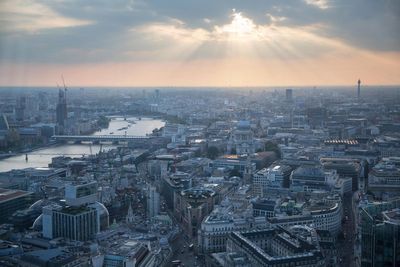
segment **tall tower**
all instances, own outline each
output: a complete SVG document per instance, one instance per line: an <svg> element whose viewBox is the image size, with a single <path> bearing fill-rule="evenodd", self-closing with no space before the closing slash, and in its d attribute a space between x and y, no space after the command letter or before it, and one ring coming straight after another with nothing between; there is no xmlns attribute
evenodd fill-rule
<svg viewBox="0 0 400 267"><path fill-rule="evenodd" d="M56 119L57 125L59 129L59 134L63 134L66 126L67 114L67 110L66 93L66 89L62 90L60 88L58 98L58 102L56 108Z"/></svg>
<svg viewBox="0 0 400 267"><path fill-rule="evenodd" d="M358 82L357 95L358 101L360 98L360 89L361 81L359 78Z"/></svg>
<svg viewBox="0 0 400 267"><path fill-rule="evenodd" d="M150 219L159 214L160 210L160 196L155 187L153 186L149 186L148 190L147 205L147 210L148 218Z"/></svg>
<svg viewBox="0 0 400 267"><path fill-rule="evenodd" d="M16 119L18 122L22 122L24 120L26 107L26 98L25 96L21 96L21 97L17 99L17 103L15 111L16 115Z"/></svg>

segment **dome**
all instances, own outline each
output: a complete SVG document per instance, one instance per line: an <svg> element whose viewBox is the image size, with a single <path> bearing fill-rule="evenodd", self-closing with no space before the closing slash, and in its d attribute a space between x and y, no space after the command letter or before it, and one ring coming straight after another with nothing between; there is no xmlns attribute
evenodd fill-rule
<svg viewBox="0 0 400 267"><path fill-rule="evenodd" d="M57 203L58 201L58 199L40 199L34 203L28 208L31 210L39 210L41 211L43 207L49 205L53 203Z"/></svg>
<svg viewBox="0 0 400 267"><path fill-rule="evenodd" d="M109 213L107 208L101 203L96 201L96 202L90 205L92 207L96 208L97 212L101 215L99 216L109 216Z"/></svg>
<svg viewBox="0 0 400 267"><path fill-rule="evenodd" d="M240 129L246 130L250 129L250 121L242 120L237 123L237 128Z"/></svg>
<svg viewBox="0 0 400 267"><path fill-rule="evenodd" d="M42 226L43 214L42 214L36 218L32 226L33 229L37 231L42 231Z"/></svg>
<svg viewBox="0 0 400 267"><path fill-rule="evenodd" d="M108 210L102 203L98 202L95 202L89 205L89 206L94 208L96 209L99 216L100 222L100 229L101 231L107 229L109 226L109 214Z"/></svg>

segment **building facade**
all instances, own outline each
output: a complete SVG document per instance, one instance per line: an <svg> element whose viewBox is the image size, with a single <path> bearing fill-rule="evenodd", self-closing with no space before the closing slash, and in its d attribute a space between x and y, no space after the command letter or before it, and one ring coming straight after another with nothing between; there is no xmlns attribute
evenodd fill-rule
<svg viewBox="0 0 400 267"><path fill-rule="evenodd" d="M400 266L400 198L386 202L374 203L370 204L360 210L361 218L361 265L367 267L394 266Z"/></svg>
<svg viewBox="0 0 400 267"><path fill-rule="evenodd" d="M269 229L245 232L232 232L229 236L227 243L227 252L235 252L239 254L245 255L253 267L263 266L264 267L273 267L306 266L310 267L325 266L325 260L319 248L312 244L301 239L292 233L281 228L276 229Z"/></svg>

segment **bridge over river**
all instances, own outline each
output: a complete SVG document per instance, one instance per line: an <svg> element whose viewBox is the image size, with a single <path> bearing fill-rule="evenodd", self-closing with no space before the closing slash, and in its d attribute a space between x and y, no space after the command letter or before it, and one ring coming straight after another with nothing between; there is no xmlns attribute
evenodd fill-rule
<svg viewBox="0 0 400 267"><path fill-rule="evenodd" d="M156 144L165 143L168 139L163 137L155 136L143 136L121 135L53 135L51 139L60 142L75 142L73 143L90 142L96 144L103 142L112 142L113 144L126 143L132 146L139 146Z"/></svg>
<svg viewBox="0 0 400 267"><path fill-rule="evenodd" d="M141 136L121 135L55 135L51 138L56 141L73 142L79 143L80 142L91 142L95 143L102 142L119 142L140 141L146 141L152 139L156 137L145 136Z"/></svg>

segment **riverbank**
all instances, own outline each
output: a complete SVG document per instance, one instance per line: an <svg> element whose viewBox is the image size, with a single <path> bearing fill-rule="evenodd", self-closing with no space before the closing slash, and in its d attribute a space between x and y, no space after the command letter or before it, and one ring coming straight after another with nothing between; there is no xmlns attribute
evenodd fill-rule
<svg viewBox="0 0 400 267"><path fill-rule="evenodd" d="M73 156L93 155L99 152L101 148L107 150L116 147L115 145L107 144L75 144L67 143L63 144L59 143L52 143L33 148L27 152L20 152L10 157L0 159L0 172L5 172L14 169L21 169L31 167L47 167L53 157L65 155ZM165 121L160 119L155 119L148 117L144 117L140 120L133 116L129 116L127 117L137 122L126 129L128 135L144 136L153 133L153 130L161 128L165 125ZM124 120L124 116L116 116L110 123L109 127L100 131L96 131L93 135L106 135L112 132L118 133L118 129L128 126L129 122ZM28 154L28 161L26 161L25 154Z"/></svg>

